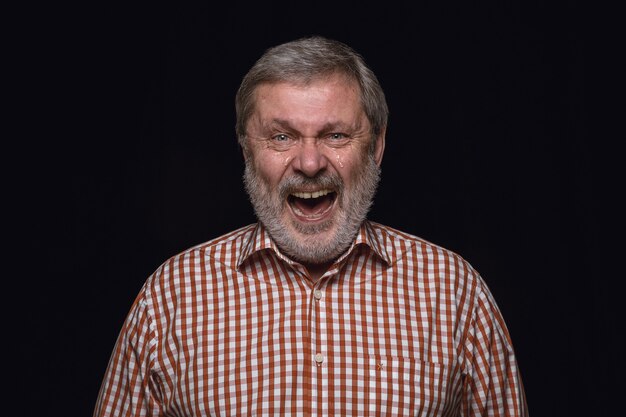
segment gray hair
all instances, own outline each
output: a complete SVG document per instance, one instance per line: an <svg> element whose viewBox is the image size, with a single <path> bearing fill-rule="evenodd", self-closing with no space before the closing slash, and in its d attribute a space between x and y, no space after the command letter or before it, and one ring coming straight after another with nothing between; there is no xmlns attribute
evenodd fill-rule
<svg viewBox="0 0 626 417"><path fill-rule="evenodd" d="M348 46L338 41L318 36L312 36L285 43L268 49L256 62L244 77L236 95L235 105L236 109L236 132L240 145L245 148L246 125L254 110L254 93L259 84L285 82L307 85L313 80L339 73L356 82L360 88L362 106L372 128L372 143L386 128L388 116L388 108L384 93L374 73L365 63L361 55Z"/></svg>

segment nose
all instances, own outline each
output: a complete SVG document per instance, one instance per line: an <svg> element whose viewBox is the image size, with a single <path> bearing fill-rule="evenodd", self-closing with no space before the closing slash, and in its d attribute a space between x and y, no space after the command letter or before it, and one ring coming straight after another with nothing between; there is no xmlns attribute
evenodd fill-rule
<svg viewBox="0 0 626 417"><path fill-rule="evenodd" d="M303 140L298 144L297 153L292 162L293 169L309 177L313 177L328 167L328 160L320 148L319 144L314 140Z"/></svg>

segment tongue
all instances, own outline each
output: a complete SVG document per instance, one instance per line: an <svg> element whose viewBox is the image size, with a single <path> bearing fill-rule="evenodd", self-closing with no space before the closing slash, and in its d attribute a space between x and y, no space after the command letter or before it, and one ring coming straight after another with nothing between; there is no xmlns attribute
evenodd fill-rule
<svg viewBox="0 0 626 417"><path fill-rule="evenodd" d="M320 214L327 210L331 205L333 200L330 194L316 198L305 199L294 197L292 202L294 207L305 216L312 216Z"/></svg>

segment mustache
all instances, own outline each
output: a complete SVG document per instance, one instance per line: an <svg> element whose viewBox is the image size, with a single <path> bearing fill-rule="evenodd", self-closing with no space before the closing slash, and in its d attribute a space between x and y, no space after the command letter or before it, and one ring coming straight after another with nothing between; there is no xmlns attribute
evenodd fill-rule
<svg viewBox="0 0 626 417"><path fill-rule="evenodd" d="M314 189L329 189L334 190L338 194L342 194L344 187L343 181L339 175L330 173L325 173L323 174L319 174L314 177L308 177L301 174L295 174L284 179L278 186L278 191L281 201L285 199L291 194L298 191Z"/></svg>

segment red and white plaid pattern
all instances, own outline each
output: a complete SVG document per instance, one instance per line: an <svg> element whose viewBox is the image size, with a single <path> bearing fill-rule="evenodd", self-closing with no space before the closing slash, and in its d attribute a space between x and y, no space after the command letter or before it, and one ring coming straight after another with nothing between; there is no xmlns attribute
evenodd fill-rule
<svg viewBox="0 0 626 417"><path fill-rule="evenodd" d="M365 222L351 249L317 282L310 282L303 267L282 255L261 225L251 225L172 257L147 280L131 309L114 349L93 416L526 416L525 397L511 342L503 319L487 287L475 270L458 255L421 239L373 222Z"/></svg>

